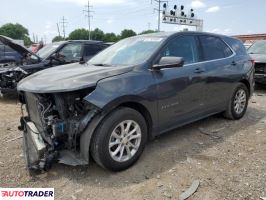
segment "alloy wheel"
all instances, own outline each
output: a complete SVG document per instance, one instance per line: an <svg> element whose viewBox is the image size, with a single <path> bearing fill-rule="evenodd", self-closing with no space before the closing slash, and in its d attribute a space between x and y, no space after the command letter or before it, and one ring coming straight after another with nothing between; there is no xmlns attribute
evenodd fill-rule
<svg viewBox="0 0 266 200"><path fill-rule="evenodd" d="M125 120L118 124L112 132L110 137L109 144L109 151L110 155L115 161L120 162L124 162L130 160L137 152L140 146L141 140L142 135L140 127L138 123L132 120Z"/></svg>

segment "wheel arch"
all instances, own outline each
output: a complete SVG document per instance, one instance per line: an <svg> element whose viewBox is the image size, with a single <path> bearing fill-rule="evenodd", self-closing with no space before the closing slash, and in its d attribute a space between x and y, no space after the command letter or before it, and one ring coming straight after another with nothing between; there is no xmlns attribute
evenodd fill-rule
<svg viewBox="0 0 266 200"><path fill-rule="evenodd" d="M122 107L127 107L133 109L137 111L142 115L146 122L148 130L148 139L151 139L152 137L152 133L153 121L151 115L149 111L145 106L138 102L130 101L126 102L125 102L118 105L117 108Z"/></svg>
<svg viewBox="0 0 266 200"><path fill-rule="evenodd" d="M247 88L249 93L249 98L251 94L251 86L248 80L244 79L240 80L239 82L244 84Z"/></svg>
<svg viewBox="0 0 266 200"><path fill-rule="evenodd" d="M96 115L88 125L86 129L82 135L81 134L80 143L80 153L82 158L89 162L90 146L91 146L92 138L93 138L96 131L101 122L114 110L120 107L127 107L135 110L141 114L144 118L147 124L148 132L148 140L152 139L153 137L152 131L153 129L154 121L152 117L152 115L149 110L149 108L142 103L140 103L144 101L139 98L135 97L130 97L124 98L120 98L108 103L104 107L100 108L101 112Z"/></svg>

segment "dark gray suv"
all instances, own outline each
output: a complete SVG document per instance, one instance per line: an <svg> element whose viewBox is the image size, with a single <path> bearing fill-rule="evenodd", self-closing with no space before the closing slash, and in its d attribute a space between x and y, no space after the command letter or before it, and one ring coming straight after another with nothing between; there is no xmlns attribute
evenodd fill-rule
<svg viewBox="0 0 266 200"><path fill-rule="evenodd" d="M160 33L137 36L123 40L106 49L84 64L74 64L53 68L36 73L26 78L19 83L18 87L21 103L26 105L27 112L22 116L20 129L24 135L24 148L27 162L29 169L42 169L47 170L54 161L71 165L88 165L90 155L100 166L115 171L124 170L137 161L144 149L147 140L173 129L217 113L223 113L226 118L236 120L242 118L246 111L249 99L253 92L254 82L254 66L241 41L227 36L196 32L181 32L179 33Z"/></svg>

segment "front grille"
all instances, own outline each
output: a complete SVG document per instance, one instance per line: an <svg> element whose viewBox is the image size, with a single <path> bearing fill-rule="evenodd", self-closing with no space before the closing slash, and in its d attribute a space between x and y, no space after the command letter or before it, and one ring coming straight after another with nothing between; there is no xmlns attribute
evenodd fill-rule
<svg viewBox="0 0 266 200"><path fill-rule="evenodd" d="M266 63L256 63L255 66L255 73L258 74L266 74Z"/></svg>
<svg viewBox="0 0 266 200"><path fill-rule="evenodd" d="M35 124L39 132L43 132L43 126L41 118L41 115L39 107L39 100L36 94L26 92L25 94L27 106L27 110L31 121Z"/></svg>

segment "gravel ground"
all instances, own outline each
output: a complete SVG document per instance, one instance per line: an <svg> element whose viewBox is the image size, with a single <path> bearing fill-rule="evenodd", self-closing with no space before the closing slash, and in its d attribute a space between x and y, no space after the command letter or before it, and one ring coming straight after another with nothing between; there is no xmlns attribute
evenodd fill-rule
<svg viewBox="0 0 266 200"><path fill-rule="evenodd" d="M124 199L134 200L145 199L159 200L164 199L178 199L178 196L190 186L194 180L200 180L200 185L196 193L188 199L193 200L216 200L226 199L230 200L241 199L247 200L252 199L257 200L261 197L266 197L266 88L259 88L251 100L246 116L238 121L228 121L219 116L214 116L186 126L170 132L149 143L139 161L134 166L127 170L119 173L115 173L104 170L93 163L86 167L72 167L55 164L49 172L35 177L30 177L26 169L22 154L21 139L11 140L22 135L17 129L20 113L20 106L13 99L0 99L0 187L54 187L56 199L72 200L79 199Z"/></svg>

